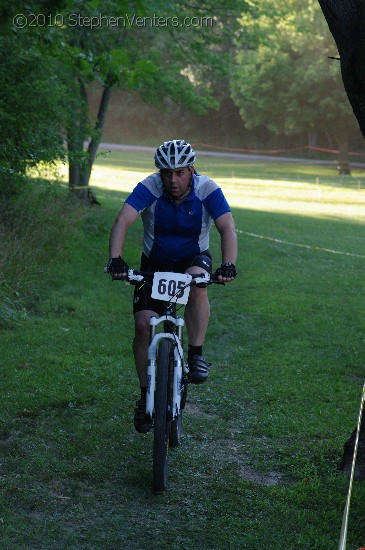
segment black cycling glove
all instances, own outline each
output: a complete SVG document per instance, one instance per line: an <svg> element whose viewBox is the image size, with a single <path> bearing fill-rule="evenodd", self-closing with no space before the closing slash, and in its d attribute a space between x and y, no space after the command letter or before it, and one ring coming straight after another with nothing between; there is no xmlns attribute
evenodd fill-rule
<svg viewBox="0 0 365 550"><path fill-rule="evenodd" d="M107 272L111 274L116 274L127 273L129 268L128 264L119 256L120 257L114 258L110 258L107 264Z"/></svg>
<svg viewBox="0 0 365 550"><path fill-rule="evenodd" d="M214 278L218 278L218 276L221 276L227 278L233 278L233 279L237 277L237 271L235 265L231 263L222 263L221 265L216 271L214 275Z"/></svg>

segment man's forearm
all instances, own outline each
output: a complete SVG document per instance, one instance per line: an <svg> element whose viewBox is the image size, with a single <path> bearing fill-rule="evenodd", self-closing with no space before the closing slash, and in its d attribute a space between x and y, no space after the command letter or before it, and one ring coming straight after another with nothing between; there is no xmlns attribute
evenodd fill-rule
<svg viewBox="0 0 365 550"><path fill-rule="evenodd" d="M124 255L123 253L125 242L126 232L123 226L120 222L118 224L118 218L113 225L110 236L109 245L109 258L113 258Z"/></svg>
<svg viewBox="0 0 365 550"><path fill-rule="evenodd" d="M134 222L138 216L138 212L128 204L124 204L123 208L120 211L112 227L109 242L109 252L110 258L118 257L123 255L124 248L127 232L129 228Z"/></svg>
<svg viewBox="0 0 365 550"><path fill-rule="evenodd" d="M222 261L224 263L230 263L235 264L237 260L237 235L234 226L225 229L221 234L221 239Z"/></svg>

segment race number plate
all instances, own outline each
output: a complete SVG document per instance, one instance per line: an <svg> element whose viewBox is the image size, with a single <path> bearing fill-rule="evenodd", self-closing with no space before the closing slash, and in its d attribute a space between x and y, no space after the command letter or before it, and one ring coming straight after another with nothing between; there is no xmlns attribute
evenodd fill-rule
<svg viewBox="0 0 365 550"><path fill-rule="evenodd" d="M170 301L174 303L186 304L188 300L190 290L190 286L186 286L191 282L191 277L189 274L185 274L166 272L156 272L154 275L152 290L152 298L163 301Z"/></svg>

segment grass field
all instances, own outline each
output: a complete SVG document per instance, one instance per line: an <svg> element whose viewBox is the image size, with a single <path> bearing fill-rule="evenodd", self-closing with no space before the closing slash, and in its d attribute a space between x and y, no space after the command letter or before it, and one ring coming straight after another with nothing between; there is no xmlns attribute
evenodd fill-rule
<svg viewBox="0 0 365 550"><path fill-rule="evenodd" d="M42 244L43 254L33 253L42 266L24 299L26 314L15 323L4 324L1 333L2 406L0 432L1 470L0 525L3 549L173 549L324 550L337 547L349 480L337 472L343 444L356 424L364 375L365 304L364 285L365 249L365 174L340 179L334 169L317 166L240 162L236 160L203 158L197 169L212 176L221 185L232 206L239 238L238 278L231 286L210 288L212 315L205 352L214 365L208 384L190 389L182 447L170 453L170 488L163 496L151 494L151 435L135 434L132 423L133 409L138 392L131 353L131 287L110 281L103 273L111 224L124 198L137 182L153 169L149 153L115 153L98 159L92 183L102 207L84 211L63 201L64 188L49 193L49 202L59 201L63 231ZM365 483L355 481L350 512L348 549L353 550L365 544ZM141 226L139 221L130 232L126 256L130 265L138 266ZM211 248L216 265L219 261L219 242L213 229ZM59 220L50 206L50 220ZM47 211L46 192L41 203ZM44 261L45 250L53 261ZM20 244L27 248L27 234Z"/></svg>

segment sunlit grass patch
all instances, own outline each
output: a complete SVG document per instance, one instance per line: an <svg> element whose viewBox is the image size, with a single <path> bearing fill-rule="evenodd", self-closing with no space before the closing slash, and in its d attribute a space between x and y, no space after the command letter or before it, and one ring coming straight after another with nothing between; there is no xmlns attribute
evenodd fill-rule
<svg viewBox="0 0 365 550"><path fill-rule="evenodd" d="M223 189L231 205L235 207L263 211L333 218L365 219L365 179L363 171L355 170L352 177L338 176L335 168L319 165L309 165L298 163L264 163L235 159L207 157L201 156L197 163L197 170L211 176ZM153 154L142 151L113 151L97 159L92 175L91 184L97 188L119 191L130 192L137 183L156 170L153 161ZM131 164L138 161L138 168L131 169Z"/></svg>

